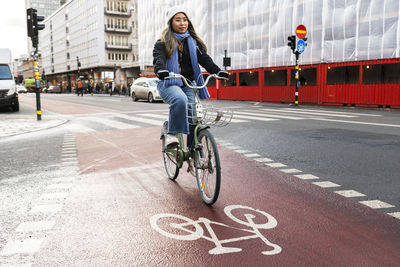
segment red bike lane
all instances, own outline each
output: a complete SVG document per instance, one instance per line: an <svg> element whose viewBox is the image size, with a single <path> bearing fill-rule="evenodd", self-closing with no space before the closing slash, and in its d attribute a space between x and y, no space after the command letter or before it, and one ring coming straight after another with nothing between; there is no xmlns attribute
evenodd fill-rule
<svg viewBox="0 0 400 267"><path fill-rule="evenodd" d="M222 168L222 183L220 197L212 207L203 204L194 178L185 171L186 164L175 182L167 178L163 167L158 127L136 129L83 133L76 135L79 164L79 174L52 231L46 239L36 257L35 266L166 266L397 266L400 261L400 221L300 179L264 165L219 145Z"/></svg>

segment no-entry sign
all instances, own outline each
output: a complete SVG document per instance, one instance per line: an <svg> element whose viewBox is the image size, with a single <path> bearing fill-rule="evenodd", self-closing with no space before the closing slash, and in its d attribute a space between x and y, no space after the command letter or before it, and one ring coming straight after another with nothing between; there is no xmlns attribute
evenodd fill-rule
<svg viewBox="0 0 400 267"><path fill-rule="evenodd" d="M296 29L296 34L299 39L303 39L306 36L307 32L306 27L303 25L298 25Z"/></svg>

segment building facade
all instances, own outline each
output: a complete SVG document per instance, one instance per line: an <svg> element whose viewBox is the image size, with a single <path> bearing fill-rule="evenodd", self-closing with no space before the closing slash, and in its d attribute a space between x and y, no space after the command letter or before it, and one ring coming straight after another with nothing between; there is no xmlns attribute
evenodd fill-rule
<svg viewBox="0 0 400 267"><path fill-rule="evenodd" d="M154 23L139 23L140 36L139 41L140 66L144 70L152 65L152 47L166 24L165 12L170 6L181 5L186 7L196 30L208 46L210 55L218 65L222 66L225 50L231 59L231 81L223 84L217 83L221 90L212 92L214 98L281 102L285 103L294 101L294 71L295 57L288 45L288 36L295 35L297 25L305 25L307 29L307 47L300 57L299 63L302 67L300 73L304 81L299 91L299 102L321 104L381 106L400 107L400 66L398 62L400 55L400 3L396 0L381 1L377 0L342 0L305 0L301 1L293 0L206 0L202 1L188 0L171 0L160 6L157 0L139 1L139 21L149 20Z"/></svg>
<svg viewBox="0 0 400 267"><path fill-rule="evenodd" d="M136 1L118 0L70 0L44 21L46 28L39 33L39 45L42 55L43 70L50 84L62 84L64 88L74 88L78 77L88 85L94 86L100 84L103 89L107 82L113 82L120 88L127 88L132 78L137 77L139 70L137 60L137 30Z"/></svg>

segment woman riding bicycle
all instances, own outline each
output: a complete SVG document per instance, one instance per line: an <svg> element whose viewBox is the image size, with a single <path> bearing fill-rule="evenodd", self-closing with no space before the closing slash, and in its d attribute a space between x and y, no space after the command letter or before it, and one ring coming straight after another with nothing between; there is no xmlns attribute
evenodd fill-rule
<svg viewBox="0 0 400 267"><path fill-rule="evenodd" d="M163 31L160 39L155 44L153 51L153 60L154 70L158 78L163 81L158 83L158 88L160 95L169 105L170 110L169 114L168 133L165 137L165 146L178 143L176 134L181 133L188 135L187 142L187 146L190 147L194 128L188 125L186 108L188 103L194 103L194 94L193 90L185 86L181 79L173 79L163 80L172 72L180 74L199 85L203 85L204 81L199 64L212 74L218 74L219 77L228 78L228 73L220 69L213 61L207 53L207 47L196 33L192 24L187 15L187 11L183 7L175 6L166 12L168 25ZM199 91L198 95L200 99L207 99L210 95L205 87Z"/></svg>

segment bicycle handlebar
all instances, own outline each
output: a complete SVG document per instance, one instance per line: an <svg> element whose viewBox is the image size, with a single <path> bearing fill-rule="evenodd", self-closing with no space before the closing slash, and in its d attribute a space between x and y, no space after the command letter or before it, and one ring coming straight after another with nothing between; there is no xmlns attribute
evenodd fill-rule
<svg viewBox="0 0 400 267"><path fill-rule="evenodd" d="M183 75L171 72L170 72L168 77L163 78L166 80L169 79L182 79L186 86L192 89L196 89L198 90L203 88L206 87L210 79L210 78L215 77L213 78L219 79L228 80L227 78L221 77L216 74L210 74L206 79L203 85L201 86L194 86L189 84L187 80Z"/></svg>

